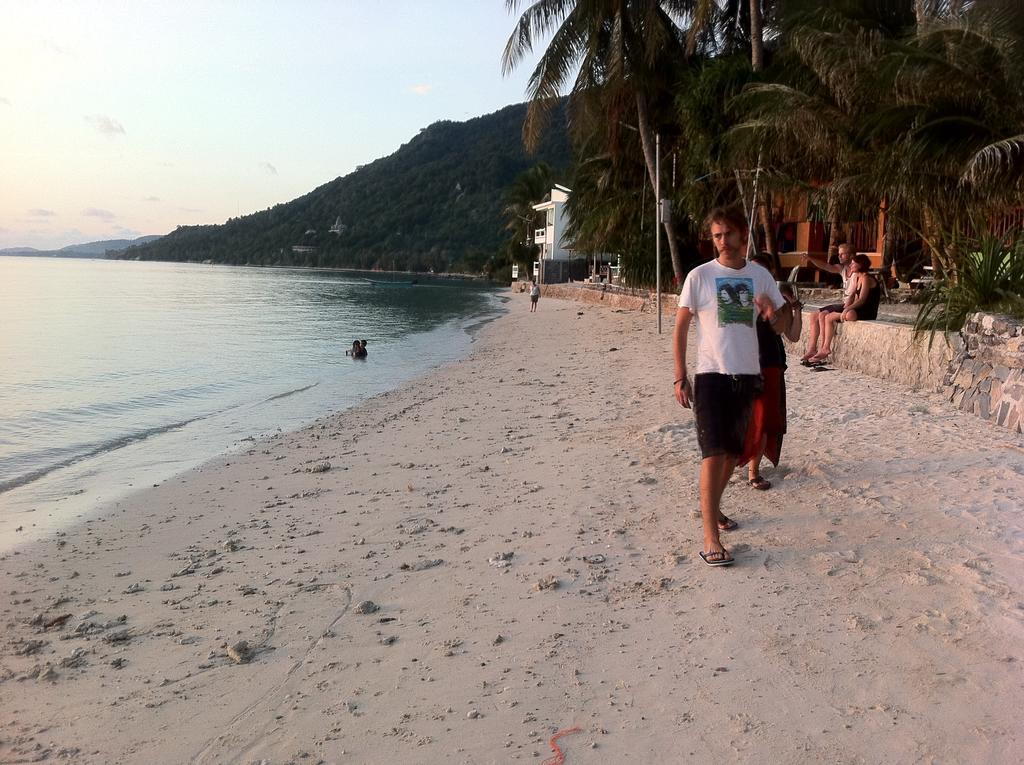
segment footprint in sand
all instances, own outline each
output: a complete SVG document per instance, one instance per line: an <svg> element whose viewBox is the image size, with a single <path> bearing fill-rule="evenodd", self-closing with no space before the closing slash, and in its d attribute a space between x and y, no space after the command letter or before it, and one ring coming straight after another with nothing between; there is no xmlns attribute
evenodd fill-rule
<svg viewBox="0 0 1024 765"><path fill-rule="evenodd" d="M350 611L352 596L346 586L334 582L304 585L284 601L264 633L255 643L256 654L261 648L272 647L277 650L263 654L265 658L246 665L244 670L233 666L222 671L250 671L247 696L239 701L249 701L222 727L223 733L205 744L192 758L193 764L274 761L301 744L288 737L289 723L295 712L291 697L314 684L312 676L320 668L312 666L315 652L327 638L334 637L334 629Z"/></svg>

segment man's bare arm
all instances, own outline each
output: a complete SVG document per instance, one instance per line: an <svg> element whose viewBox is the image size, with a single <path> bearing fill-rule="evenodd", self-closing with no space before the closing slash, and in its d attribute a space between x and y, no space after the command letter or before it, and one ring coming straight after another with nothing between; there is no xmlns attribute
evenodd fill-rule
<svg viewBox="0 0 1024 765"><path fill-rule="evenodd" d="M803 255L802 257L805 265L812 265L817 269L836 274L840 274L842 271L842 266L830 263L810 255Z"/></svg>
<svg viewBox="0 0 1024 765"><path fill-rule="evenodd" d="M684 407L689 408L691 404L690 396L691 388L687 375L686 358L688 333L693 314L689 308L680 307L677 311L673 337L673 345L675 368L673 389L678 402Z"/></svg>

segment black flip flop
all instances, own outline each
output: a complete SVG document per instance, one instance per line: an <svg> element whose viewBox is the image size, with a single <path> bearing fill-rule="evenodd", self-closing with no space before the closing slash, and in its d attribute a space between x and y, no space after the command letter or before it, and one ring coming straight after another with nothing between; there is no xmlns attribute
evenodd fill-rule
<svg viewBox="0 0 1024 765"><path fill-rule="evenodd" d="M699 553L700 557L708 566L713 567L725 566L732 565L736 560L732 557L723 557L719 559L709 559L709 556L714 555L728 556L730 554L726 551L719 553L713 551L705 553L703 551Z"/></svg>
<svg viewBox="0 0 1024 765"><path fill-rule="evenodd" d="M736 521L723 515L718 525L720 531L732 531L737 529L739 525Z"/></svg>

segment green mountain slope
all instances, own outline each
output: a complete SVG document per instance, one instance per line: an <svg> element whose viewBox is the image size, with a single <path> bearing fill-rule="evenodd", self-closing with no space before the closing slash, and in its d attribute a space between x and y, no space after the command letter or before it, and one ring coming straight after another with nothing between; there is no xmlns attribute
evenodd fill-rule
<svg viewBox="0 0 1024 765"><path fill-rule="evenodd" d="M562 110L553 115L552 127L534 154L527 155L522 146L521 131L526 108L522 103L464 122L442 121L428 127L394 153L336 179L295 200L218 225L182 227L155 242L118 253L113 257L179 261L209 261L233 264L288 265L419 270L479 270L487 256L497 251L507 237L501 213L504 192L519 173L541 160L560 170L571 167L571 153ZM329 232L338 219L343 224L341 233Z"/></svg>

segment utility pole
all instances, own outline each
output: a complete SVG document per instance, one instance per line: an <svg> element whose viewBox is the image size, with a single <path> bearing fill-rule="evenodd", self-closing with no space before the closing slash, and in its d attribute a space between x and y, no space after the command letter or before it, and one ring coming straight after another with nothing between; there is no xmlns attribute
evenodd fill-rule
<svg viewBox="0 0 1024 765"><path fill-rule="evenodd" d="M656 133L655 172L656 221L656 305L658 334L662 334L661 287L661 263L660 259L661 245L662 211L662 205L660 193L660 133Z"/></svg>

